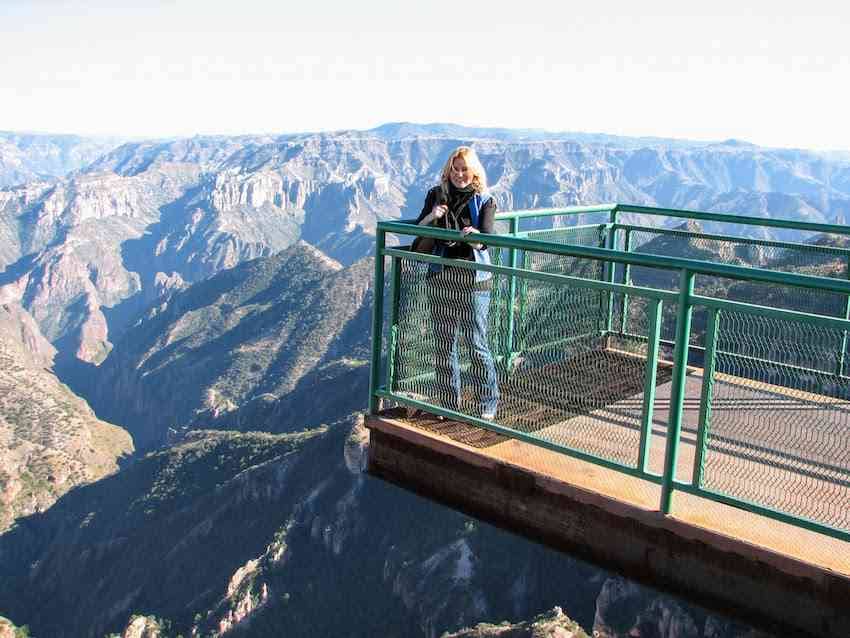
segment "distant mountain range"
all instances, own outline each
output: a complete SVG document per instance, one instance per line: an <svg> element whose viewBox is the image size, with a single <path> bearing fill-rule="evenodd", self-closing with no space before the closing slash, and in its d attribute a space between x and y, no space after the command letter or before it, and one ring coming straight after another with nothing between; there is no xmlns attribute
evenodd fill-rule
<svg viewBox="0 0 850 638"><path fill-rule="evenodd" d="M735 141L713 144L435 125L390 124L368 131L129 142L105 151L65 175L43 175L0 190L0 381L0 430L15 458L0 456L0 493L9 530L0 536L0 613L39 636L97 636L122 630L134 614L158 616L174 635L296 636L349 635L435 636L486 620L525 620L561 604L569 616L600 636L663 635L669 638L737 638L757 633L388 486L362 473L366 433L356 415L367 399L374 232L378 220L415 216L451 148L471 142L479 151L502 209L618 201L842 223L850 210L850 162L805 151L766 149ZM110 422L127 429L141 453L112 475L131 448L129 436ZM12 500L29 477L26 506ZM44 417L20 418L22 405ZM95 407L95 415L59 378Z"/></svg>
<svg viewBox="0 0 850 638"><path fill-rule="evenodd" d="M371 253L376 221L416 215L448 152L460 143L472 143L479 151L502 210L618 201L751 215L843 223L850 211L850 162L836 161L805 151L760 148L744 143L694 144L664 140L572 135L435 125L390 124L373 130L308 135L220 137L127 143L103 155L73 175L57 181L38 181L0 191L0 302L17 302L33 316L45 337L59 349L59 362L101 362L136 314L169 289L194 283L246 260L273 254L302 239L346 266ZM789 232L763 231L762 236L789 237ZM708 223L706 231L722 230Z"/></svg>
<svg viewBox="0 0 850 638"><path fill-rule="evenodd" d="M69 173L81 169L110 150L117 147L126 140L119 138L95 137L84 137L76 135L59 135L0 131L0 188L38 180L46 180L64 177Z"/></svg>

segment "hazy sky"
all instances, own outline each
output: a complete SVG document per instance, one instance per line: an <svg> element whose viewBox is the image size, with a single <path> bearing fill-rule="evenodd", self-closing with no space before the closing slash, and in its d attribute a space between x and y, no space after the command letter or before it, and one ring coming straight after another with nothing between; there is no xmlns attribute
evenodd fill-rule
<svg viewBox="0 0 850 638"><path fill-rule="evenodd" d="M282 132L368 128L390 121L431 122L715 140L735 137L768 146L791 146L818 149L850 149L847 96L850 77L850 4L822 0L726 1L500 1L308 0L297 3L255 0L112 0L0 0L0 130L156 136Z"/></svg>

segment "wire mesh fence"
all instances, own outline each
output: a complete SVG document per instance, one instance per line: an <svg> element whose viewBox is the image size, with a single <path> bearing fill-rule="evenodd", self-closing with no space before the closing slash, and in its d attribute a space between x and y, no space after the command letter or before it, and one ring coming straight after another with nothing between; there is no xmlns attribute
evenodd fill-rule
<svg viewBox="0 0 850 638"><path fill-rule="evenodd" d="M552 444L636 469L642 417L641 397L646 379L646 344L623 343L621 348L610 348L606 324L607 292L561 281L557 282L495 274L483 281L475 282L475 271L459 267L428 264L412 258L398 260L398 309L395 321L391 379L394 394L474 417L493 418L502 426ZM510 295L512 278L515 290L522 290L522 304Z"/></svg>
<svg viewBox="0 0 850 638"><path fill-rule="evenodd" d="M385 309L386 360L381 380L391 397L481 424L491 423L499 435L479 437L469 427L463 437L478 446L500 445L507 435L604 462L651 480L665 472L665 450L675 394L671 389L675 366L688 367L680 398L684 406L680 460L673 473L678 481L698 483L701 495L717 494L741 507L779 513L847 534L850 530L850 388L846 293L789 285L791 276L776 283L699 274L695 278L696 303L690 302L689 358L677 359L674 340L685 309L679 307L680 269L627 265L629 252L617 254L618 263L523 245L525 237L558 246L626 248L637 253L847 279L847 248L711 236L704 233L595 224L523 231L515 243L489 249L495 269L479 270L473 262L455 263L394 251ZM702 449L698 421L705 415L708 424ZM701 297L740 303L712 306ZM710 316L720 307L718 324L710 324ZM713 383L702 383L702 367ZM815 316L836 318L820 324ZM793 313L811 313L805 321Z"/></svg>
<svg viewBox="0 0 850 638"><path fill-rule="evenodd" d="M620 226L621 244L631 252L679 257L712 263L735 265L776 271L845 279L849 277L850 252L847 248L817 244L800 244L733 237L719 237L694 231ZM846 296L831 292L750 281L738 281L700 274L696 277L695 292L700 295L830 316L843 316L846 311ZM670 290L678 288L678 273L656 268L634 267L630 269L630 282L635 285Z"/></svg>
<svg viewBox="0 0 850 638"><path fill-rule="evenodd" d="M841 359L839 345L844 338L843 330L743 312L721 311L718 323L717 352L710 402L710 420L704 466L703 487L736 499L842 529L850 529L850 379L834 374Z"/></svg>

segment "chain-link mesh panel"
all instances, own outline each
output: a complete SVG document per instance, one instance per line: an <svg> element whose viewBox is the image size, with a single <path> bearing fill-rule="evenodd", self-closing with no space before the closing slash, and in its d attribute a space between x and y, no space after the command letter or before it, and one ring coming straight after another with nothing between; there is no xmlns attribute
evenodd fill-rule
<svg viewBox="0 0 850 638"><path fill-rule="evenodd" d="M612 329L609 335L609 348L617 349L634 354L645 356L648 340L651 328L649 314L652 301L648 298L622 293L612 293L613 312L611 325ZM676 309L678 304L671 302L665 302L662 307L662 328L661 335L663 340L665 322L671 329L671 335L675 334ZM659 358L663 361L672 361L673 345L661 343L659 347Z"/></svg>
<svg viewBox="0 0 850 638"><path fill-rule="evenodd" d="M554 229L559 229L568 230L575 227L579 227L591 225L597 226L606 224L610 218L610 213L605 211L591 213L555 215L520 219L520 232L544 230L542 231L548 231Z"/></svg>
<svg viewBox="0 0 850 638"><path fill-rule="evenodd" d="M694 232L659 229L631 229L630 234L631 252L654 254L777 271L846 279L848 275L849 250L829 246L802 244L792 245L769 241L730 237L721 239ZM846 298L837 293L751 281L739 281L697 274L695 281L695 293L707 296L831 316L844 317ZM678 272L644 267L632 267L630 280L636 285L671 290L679 288Z"/></svg>
<svg viewBox="0 0 850 638"><path fill-rule="evenodd" d="M598 260L527 251L522 251L520 264L525 268L536 271L592 279L601 279L604 269L604 263ZM557 244L597 247L601 246L604 241L604 226L586 226L557 229L552 229L529 232L527 238Z"/></svg>
<svg viewBox="0 0 850 638"><path fill-rule="evenodd" d="M396 324L392 389L428 403L474 416L486 416L495 414L499 398L496 344L503 340L492 325L501 326L499 303L493 303L493 291L504 288L502 277L480 272L476 281L476 271L457 267L446 267L402 259L400 265L398 304L399 309Z"/></svg>
<svg viewBox="0 0 850 638"><path fill-rule="evenodd" d="M719 263L830 277L846 278L848 260L850 252L847 248L828 245L779 242L741 237L723 237L701 233L697 231L648 228L626 227L631 236L631 246L633 251L692 259L713 263ZM619 232L624 233L626 228L621 228Z"/></svg>
<svg viewBox="0 0 850 638"><path fill-rule="evenodd" d="M643 394L646 372L646 345L624 338L611 348L607 331L608 292L520 277L515 277L515 298L510 300L511 276L493 275L488 281L475 283L473 271L456 267L438 267L402 258L400 269L392 390L398 394L473 416L484 416L495 411L499 425L533 435L547 441L631 467L637 467Z"/></svg>
<svg viewBox="0 0 850 638"><path fill-rule="evenodd" d="M375 282L376 289L374 295L382 295L381 340L378 352L380 357L378 365L378 369L377 388L386 386L386 360L389 350L392 307L391 288L391 259L386 257L381 257L384 261L384 279L382 288L378 289L379 282Z"/></svg>
<svg viewBox="0 0 850 638"><path fill-rule="evenodd" d="M636 467L640 437L641 401L646 365L644 359L626 352L609 352L606 331L608 292L535 280L523 280L523 304L516 319L517 349L520 354L503 383L503 402L499 422L520 431L532 433L547 441L631 467Z"/></svg>
<svg viewBox="0 0 850 638"><path fill-rule="evenodd" d="M541 230L531 231L526 234L527 238L540 241L545 241L557 244L567 244L583 246L593 246L598 247L603 245L605 229L604 225L586 226L562 228L554 228Z"/></svg>
<svg viewBox="0 0 850 638"><path fill-rule="evenodd" d="M510 229L511 225L509 220L495 220L493 226L493 234L510 235Z"/></svg>
<svg viewBox="0 0 850 638"><path fill-rule="evenodd" d="M704 464L703 486L738 499L850 531L850 380L833 374L840 364L840 348L844 335L840 330L744 313L723 311L719 321L715 378L713 382L708 442Z"/></svg>
<svg viewBox="0 0 850 638"><path fill-rule="evenodd" d="M391 326L393 354L390 389L402 389L425 398L427 394L418 391L422 383L434 375L433 362L433 346L429 331L428 308L425 285L425 280L429 264L408 259L398 259L398 288L395 301L398 305L395 328Z"/></svg>

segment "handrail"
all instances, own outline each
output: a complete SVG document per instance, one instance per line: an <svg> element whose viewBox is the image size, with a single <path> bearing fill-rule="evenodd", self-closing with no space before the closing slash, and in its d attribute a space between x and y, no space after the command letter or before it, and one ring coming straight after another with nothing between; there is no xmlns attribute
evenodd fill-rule
<svg viewBox="0 0 850 638"><path fill-rule="evenodd" d="M850 295L850 282L831 278L725 264L709 263L698 260L642 253L628 253L615 249L559 244L544 241L512 236L479 233L465 236L458 232L427 226L420 226L406 222L393 222L386 221L377 223L380 231L409 235L415 235L448 241L459 241L467 243L483 243L490 246L519 249L528 251L574 257L578 257L619 263L672 270L686 270L698 274L741 280L752 280L783 285L817 289Z"/></svg>
<svg viewBox="0 0 850 638"><path fill-rule="evenodd" d="M383 248L382 254L390 257L403 258L419 262L445 265L468 270L480 270L508 276L521 276L526 279L558 284L569 284L576 287L594 290L611 291L617 293L623 293L627 292L649 298L673 302L678 298L678 294L670 291L638 286L605 282L556 273L550 273L508 266L478 264L474 262L434 256L429 254L415 253L406 250L395 248ZM850 320L845 320L846 326L850 330Z"/></svg>
<svg viewBox="0 0 850 638"><path fill-rule="evenodd" d="M496 220L525 219L573 215L601 212L619 213L628 212L665 217L673 217L717 222L791 229L833 234L850 235L850 228L841 225L757 217L724 213L714 213L684 209L643 206L619 203L589 206L572 206L560 208L532 209L499 212L495 215Z"/></svg>
<svg viewBox="0 0 850 638"><path fill-rule="evenodd" d="M566 215L573 215L594 213L601 212L610 212L616 209L618 204L605 204L589 206L572 206L561 208L556 207L540 209L523 209L511 211L496 212L495 220L525 219L541 217L548 217Z"/></svg>
<svg viewBox="0 0 850 638"><path fill-rule="evenodd" d="M840 225L756 217L740 215L736 215L679 209L658 208L626 204L617 204L615 210L619 212L630 212L653 215L740 224L792 229L834 234L850 235L850 228Z"/></svg>
<svg viewBox="0 0 850 638"><path fill-rule="evenodd" d="M738 237L713 233L695 232L674 228L665 228L618 223L611 226L615 229L628 230L635 232L642 232L665 235L704 239L722 242L738 242L752 245L810 252L826 253L845 256L850 255L850 248L774 240ZM541 232L539 231L527 231L531 232Z"/></svg>

